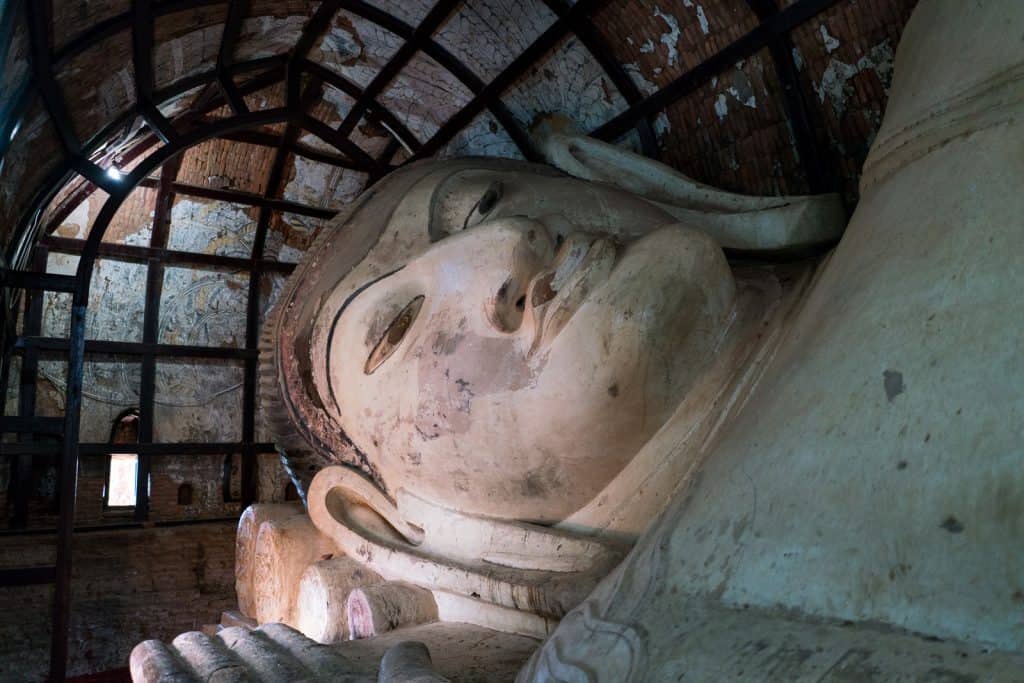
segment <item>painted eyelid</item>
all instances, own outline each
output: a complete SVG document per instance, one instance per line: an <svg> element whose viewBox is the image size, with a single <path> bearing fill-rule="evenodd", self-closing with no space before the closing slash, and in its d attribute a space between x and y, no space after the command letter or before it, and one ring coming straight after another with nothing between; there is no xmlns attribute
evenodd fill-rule
<svg viewBox="0 0 1024 683"><path fill-rule="evenodd" d="M370 353L364 365L364 373L370 375L380 367L387 359L391 357L405 339L418 318L425 298L423 295L418 295L411 300L395 317L384 330L381 336ZM403 326L400 337L392 339L393 330L400 322Z"/></svg>
<svg viewBox="0 0 1024 683"><path fill-rule="evenodd" d="M347 297L334 316L328 333L327 346L328 351L333 348L334 336L340 319L345 310L349 307L356 298L371 286L401 271L405 266L401 266L360 286ZM340 412L341 409L333 383L333 376L330 370L331 356L329 352L324 354L324 367L329 395L336 409Z"/></svg>

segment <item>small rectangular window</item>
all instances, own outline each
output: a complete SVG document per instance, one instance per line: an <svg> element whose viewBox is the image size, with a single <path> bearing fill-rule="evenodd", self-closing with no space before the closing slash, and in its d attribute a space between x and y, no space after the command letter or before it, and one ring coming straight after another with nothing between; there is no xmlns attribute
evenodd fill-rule
<svg viewBox="0 0 1024 683"><path fill-rule="evenodd" d="M111 454L110 459L110 469L107 494L107 507L135 507L137 498L137 480L138 454Z"/></svg>
<svg viewBox="0 0 1024 683"><path fill-rule="evenodd" d="M104 505L106 509L124 510L133 508L137 505L138 493L137 487L139 456L135 453L112 453L109 457L108 468L104 491ZM131 447L138 442L139 420L138 411L133 408L124 411L115 419L111 428L110 443L119 445L125 450L135 450Z"/></svg>

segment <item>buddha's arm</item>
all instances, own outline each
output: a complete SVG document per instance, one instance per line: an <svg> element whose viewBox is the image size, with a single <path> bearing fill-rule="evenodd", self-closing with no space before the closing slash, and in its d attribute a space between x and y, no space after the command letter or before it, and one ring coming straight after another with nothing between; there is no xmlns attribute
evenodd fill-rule
<svg viewBox="0 0 1024 683"><path fill-rule="evenodd" d="M846 216L838 195L755 197L728 192L704 185L660 163L621 148L581 135L558 117L550 116L535 126L532 132L539 149L549 163L576 178L611 185L646 200L685 223L703 229L714 237L722 247L747 250L777 250L835 242L841 235L846 222Z"/></svg>

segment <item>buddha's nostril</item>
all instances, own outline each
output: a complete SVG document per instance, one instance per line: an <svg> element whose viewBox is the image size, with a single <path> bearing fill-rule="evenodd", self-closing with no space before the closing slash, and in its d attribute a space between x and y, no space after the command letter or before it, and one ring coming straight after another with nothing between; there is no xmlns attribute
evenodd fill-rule
<svg viewBox="0 0 1024 683"><path fill-rule="evenodd" d="M537 308L554 298L556 292L551 286L553 282L555 274L554 272L549 272L537 281L532 290L531 297L531 303L532 307Z"/></svg>
<svg viewBox="0 0 1024 683"><path fill-rule="evenodd" d="M504 282L488 305L490 320L495 327L504 332L513 332L520 327L525 309L526 301L526 294L521 287L517 278L513 276Z"/></svg>

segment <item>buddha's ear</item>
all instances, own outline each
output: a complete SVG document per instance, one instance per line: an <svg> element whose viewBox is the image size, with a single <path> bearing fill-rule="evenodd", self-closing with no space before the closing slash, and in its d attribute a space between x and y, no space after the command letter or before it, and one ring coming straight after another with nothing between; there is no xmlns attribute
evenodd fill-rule
<svg viewBox="0 0 1024 683"><path fill-rule="evenodd" d="M342 464L322 468L313 479L307 497L308 510L311 519L319 531L336 542L345 553L356 556L362 536L373 536L387 541L389 545L412 546L420 545L424 538L423 530L404 519L393 501L374 483L354 468Z"/></svg>
<svg viewBox="0 0 1024 683"><path fill-rule="evenodd" d="M531 133L537 148L548 163L577 178L613 186L650 202L688 224L701 227L726 248L753 251L774 251L836 242L843 233L847 217L838 195L757 197L727 192L700 183L660 163L629 151L580 134L571 120L561 115L546 115L533 124Z"/></svg>

